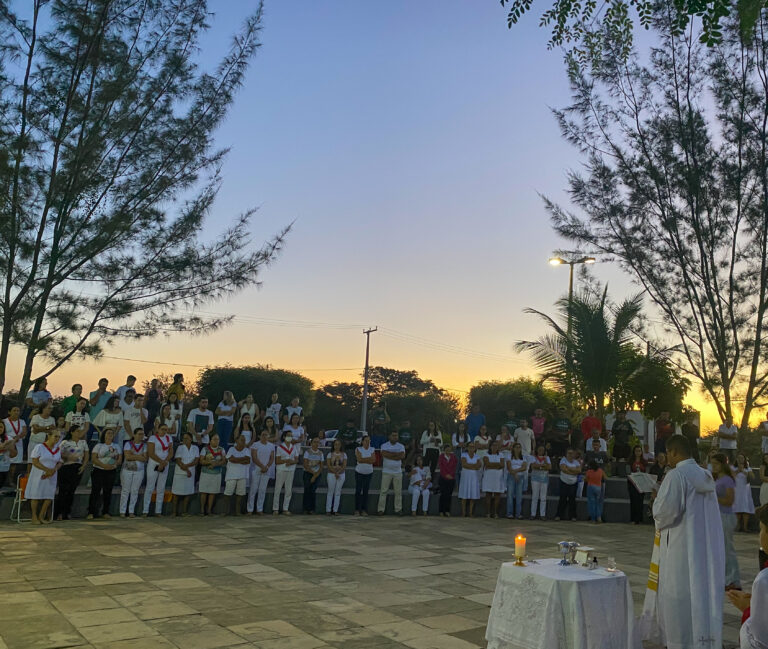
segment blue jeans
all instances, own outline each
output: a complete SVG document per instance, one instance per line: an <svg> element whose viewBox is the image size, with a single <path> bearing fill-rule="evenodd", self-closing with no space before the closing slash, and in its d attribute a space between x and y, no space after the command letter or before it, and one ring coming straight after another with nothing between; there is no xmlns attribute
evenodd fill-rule
<svg viewBox="0 0 768 649"><path fill-rule="evenodd" d="M216 428L219 435L221 447L226 450L229 448L229 444L230 436L233 430L233 421L222 419L218 419Z"/></svg>
<svg viewBox="0 0 768 649"><path fill-rule="evenodd" d="M599 486L587 485L587 503L589 519L595 521L602 518L603 504L602 488Z"/></svg>
<svg viewBox="0 0 768 649"><path fill-rule="evenodd" d="M507 474L507 516L522 516L522 506L523 490L525 479L525 475L519 475L516 477L511 474Z"/></svg>

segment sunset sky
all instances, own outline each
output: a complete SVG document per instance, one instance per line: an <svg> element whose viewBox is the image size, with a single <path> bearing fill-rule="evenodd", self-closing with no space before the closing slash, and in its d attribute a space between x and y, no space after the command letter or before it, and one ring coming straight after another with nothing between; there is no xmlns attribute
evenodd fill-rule
<svg viewBox="0 0 768 649"><path fill-rule="evenodd" d="M218 134L218 145L233 147L223 172L224 184L207 226L212 232L251 206L259 206L254 235L265 240L290 221L296 221L280 260L262 274L263 287L209 306L206 312L237 314L235 325L200 339L180 336L116 345L101 362L71 363L51 377L52 392L65 395L75 380L92 389L103 374L117 387L130 372L142 380L162 371L195 375L198 365L266 363L300 371L317 382L355 379L364 364L364 325L381 327L372 337L371 364L415 370L443 387L464 392L479 380L505 379L533 373L526 358L513 353L513 342L542 334L540 322L522 311L528 306L547 311L567 287L567 269L547 265L551 251L568 245L552 233L539 193L565 200L566 170L580 165L576 150L562 140L549 108L564 106L570 98L561 53L546 50L547 31L538 28L538 15L509 31L498 1L385 2L273 0L267 3L261 48L227 121ZM214 62L253 1L211 3L217 8L212 31L203 44L203 60ZM636 290L614 264L600 261L591 269L617 300ZM17 384L18 358L8 382ZM697 389L688 401L702 408Z"/></svg>

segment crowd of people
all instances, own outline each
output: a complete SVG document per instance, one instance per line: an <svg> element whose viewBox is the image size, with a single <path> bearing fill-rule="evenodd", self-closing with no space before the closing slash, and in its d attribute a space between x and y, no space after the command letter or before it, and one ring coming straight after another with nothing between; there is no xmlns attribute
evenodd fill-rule
<svg viewBox="0 0 768 649"><path fill-rule="evenodd" d="M722 424L706 457L699 457L698 428L689 417L679 433L666 412L654 424L654 445L642 444L625 412L617 412L609 431L591 410L574 426L562 408L549 422L540 408L529 417L518 417L512 410L494 435L476 404L449 435L431 420L417 437L407 421L394 428L383 403L372 418L372 433L358 431L353 419L337 430L308 433L299 397L283 407L276 392L262 409L251 394L240 400L227 390L213 409L204 396L189 404L181 373L164 391L154 379L143 393L136 388L136 376L112 392L105 378L86 397L80 384L56 408L44 379L36 382L21 405L11 405L0 422L0 482L15 487L17 478L31 504L33 523L43 524L71 518L76 487L89 475L88 518L110 518L113 486L120 480L119 516L188 515L191 497L198 495L201 516L212 515L218 500L220 513L264 515L268 485L273 484L272 515L289 515L296 469L301 467L303 513L316 513L318 486L325 481L325 514L338 516L348 468L354 469L354 515L368 516L369 490L375 467L381 467L381 484L375 510L383 515L391 490L395 513L402 513L404 484L410 495L411 515L427 515L432 496L439 496L438 514L450 517L454 493L458 494L461 515L471 517L480 501L486 517L546 519L550 479L559 485L555 520L575 520L577 498L586 497L588 518L596 524L604 521L603 506L608 476L627 478L631 523L642 524L646 510L646 490L637 474L651 474L651 516L657 529L698 538L703 519L706 537L715 544L701 551L721 557L711 583L723 583L732 603L745 614L742 634L762 638L768 631L761 617L749 614L764 603L768 578L763 571L755 582L752 598L743 593L733 540L735 531L748 531L755 508L750 485L759 477L761 509L756 511L762 540L768 533L768 421L760 426L763 432L762 463L756 476L745 454L738 449L738 436L732 421ZM679 546L667 536L660 542L659 594L695 583L697 561L672 556ZM672 632L717 637L717 629L698 629L695 619L689 630L677 625ZM700 498L706 519L692 514ZM530 509L524 513L523 495L530 492ZM719 513L719 524L714 532L711 518ZM142 485L144 489L141 511L137 508ZM666 621L657 613L662 628Z"/></svg>
<svg viewBox="0 0 768 649"><path fill-rule="evenodd" d="M113 487L119 481L121 490L118 514L136 517L140 490L144 486L141 515L163 515L167 490L170 486L170 515L187 515L191 496L198 495L201 515L211 514L221 494L227 501L219 510L262 515L268 486L273 483L272 512L290 515L295 470L302 468L302 511L314 514L318 487L324 482L327 488L325 508L328 515L338 515L348 467L354 469L354 514L367 516L369 489L375 466L381 467L382 478L377 505L378 514L385 511L389 492L393 491L394 511L402 513L403 476L411 499L411 513L428 514L430 496L439 496L438 514L451 516L453 493L457 492L462 516L474 516L481 501L485 517L546 519L551 474L559 475L555 520L576 520L578 498L586 498L588 518L596 524L603 523L607 477L627 477L631 522L641 524L647 513L646 495L630 477L635 473L651 473L660 485L668 471L664 444L676 429L666 412L655 423L655 448L639 444L633 425L622 411L617 413L609 430L591 409L575 426L561 407L549 421L542 409L535 409L530 417L519 417L511 408L495 435L476 404L450 435L431 420L419 437L413 434L408 420L393 428L385 403L373 414L371 434L362 434L351 419L331 434L322 429L309 436L298 396L284 406L275 392L262 409L251 394L240 400L227 390L213 409L204 396L189 404L182 374L163 391L155 379L144 392L137 389L134 375L112 392L105 377L86 395L78 383L55 410L45 378L34 383L22 406L13 405L0 424L0 486L26 473L26 498L31 501L33 522L50 521L49 510L54 501L56 517L65 520L71 516L74 494L90 465L88 518L109 517ZM718 435L718 450L728 460L710 467L724 486L733 481L723 497L724 528L746 531L755 509L749 484L756 478L745 455L731 448L732 422L725 422ZM768 495L768 452L759 471L761 498ZM681 428L695 450L699 430L690 418ZM524 494L530 493L530 509L523 511Z"/></svg>

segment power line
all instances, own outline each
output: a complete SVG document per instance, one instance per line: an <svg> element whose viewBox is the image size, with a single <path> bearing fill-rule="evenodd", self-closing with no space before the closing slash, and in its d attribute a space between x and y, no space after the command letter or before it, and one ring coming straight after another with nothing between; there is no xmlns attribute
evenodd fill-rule
<svg viewBox="0 0 768 649"><path fill-rule="evenodd" d="M205 365L173 362L167 361L157 361L104 355L102 358L157 365L165 365L185 367L204 368L211 367L212 364ZM300 371L304 372L321 371L362 371L364 367L354 367L350 368L280 368L289 371Z"/></svg>

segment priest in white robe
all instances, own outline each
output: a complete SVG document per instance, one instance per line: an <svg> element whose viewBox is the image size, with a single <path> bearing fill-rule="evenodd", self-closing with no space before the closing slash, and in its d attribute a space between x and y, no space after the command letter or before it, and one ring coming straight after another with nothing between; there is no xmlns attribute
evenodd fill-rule
<svg viewBox="0 0 768 649"><path fill-rule="evenodd" d="M667 461L673 468L665 477L653 505L653 513L657 534L657 546L652 564L644 612L640 625L645 638L658 642L670 649L721 649L725 576L724 541L713 476L693 460L689 441L681 435L675 435L667 441Z"/></svg>

